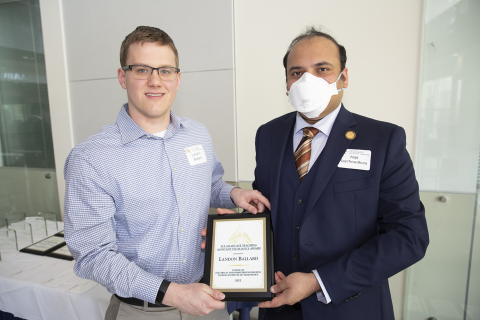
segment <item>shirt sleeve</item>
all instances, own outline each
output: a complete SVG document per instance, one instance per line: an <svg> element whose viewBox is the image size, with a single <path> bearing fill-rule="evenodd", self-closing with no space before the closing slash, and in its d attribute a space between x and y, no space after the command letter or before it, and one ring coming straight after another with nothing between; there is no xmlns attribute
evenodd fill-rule
<svg viewBox="0 0 480 320"><path fill-rule="evenodd" d="M237 206L231 201L230 194L231 190L235 187L226 183L222 178L224 174L224 170L222 165L214 153L214 161L212 175L212 180L211 195L210 206L214 208L234 208Z"/></svg>
<svg viewBox="0 0 480 320"><path fill-rule="evenodd" d="M317 299L317 300L325 304L329 304L331 301L330 297L316 269L312 271L316 277L317 280L320 285L322 290L317 292L316 291Z"/></svg>
<svg viewBox="0 0 480 320"><path fill-rule="evenodd" d="M79 277L92 280L104 286L111 292L123 297L132 297L154 303L158 290L163 279L145 271L129 260L122 254L117 252L117 248L114 215L116 211L114 199L106 190L106 184L109 179L96 170L94 163L82 150L73 149L66 161L64 172L66 183L64 215L65 229L65 240L75 260L74 271Z"/></svg>

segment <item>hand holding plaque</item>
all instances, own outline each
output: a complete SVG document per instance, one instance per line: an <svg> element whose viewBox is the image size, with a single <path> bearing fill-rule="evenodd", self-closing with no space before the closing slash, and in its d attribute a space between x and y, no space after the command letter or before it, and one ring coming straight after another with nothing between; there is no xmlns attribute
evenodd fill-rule
<svg viewBox="0 0 480 320"><path fill-rule="evenodd" d="M215 289L225 294L225 301L268 301L274 297L269 288L274 284L273 253L273 236L270 217L270 213L259 213L255 215L250 213L219 215L210 215L208 219L206 246L206 255L204 277L205 283Z"/></svg>

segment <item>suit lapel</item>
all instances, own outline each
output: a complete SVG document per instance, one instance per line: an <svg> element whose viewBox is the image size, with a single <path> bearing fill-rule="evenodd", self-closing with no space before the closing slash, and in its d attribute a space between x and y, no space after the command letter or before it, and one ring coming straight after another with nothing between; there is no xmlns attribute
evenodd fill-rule
<svg viewBox="0 0 480 320"><path fill-rule="evenodd" d="M347 139L344 134L348 131L353 131L358 135L357 129L355 129L356 123L351 113L342 106L338 114L327 141L325 147L319 157L314 165L318 165L314 183L311 190L308 203L304 217L304 221L307 219L318 200L326 185L337 168L339 162L352 141Z"/></svg>
<svg viewBox="0 0 480 320"><path fill-rule="evenodd" d="M278 126L274 127L272 134L272 144L271 153L272 165L270 170L271 184L271 200L270 198L272 209L272 223L274 227L276 224L277 212L279 197L279 188L283 156L288 143L289 134L295 122L296 112L293 112L282 121ZM291 151L293 157L293 146L290 146L292 150Z"/></svg>

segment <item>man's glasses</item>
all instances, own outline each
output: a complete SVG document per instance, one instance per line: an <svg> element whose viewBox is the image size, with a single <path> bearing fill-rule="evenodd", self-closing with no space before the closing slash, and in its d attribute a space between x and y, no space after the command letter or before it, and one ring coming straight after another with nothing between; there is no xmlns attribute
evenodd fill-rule
<svg viewBox="0 0 480 320"><path fill-rule="evenodd" d="M164 67L154 68L149 66L139 65L129 65L122 68L125 71L129 69L132 71L132 75L134 79L145 80L150 78L154 70L158 70L157 71L161 80L171 81L176 79L177 75L180 71L180 69L173 67Z"/></svg>

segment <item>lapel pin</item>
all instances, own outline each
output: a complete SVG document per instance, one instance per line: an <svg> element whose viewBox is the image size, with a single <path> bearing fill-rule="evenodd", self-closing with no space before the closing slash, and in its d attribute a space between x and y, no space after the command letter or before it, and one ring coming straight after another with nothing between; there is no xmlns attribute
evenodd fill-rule
<svg viewBox="0 0 480 320"><path fill-rule="evenodd" d="M356 135L357 134L353 131L347 131L345 134L346 139L351 140L355 139Z"/></svg>

